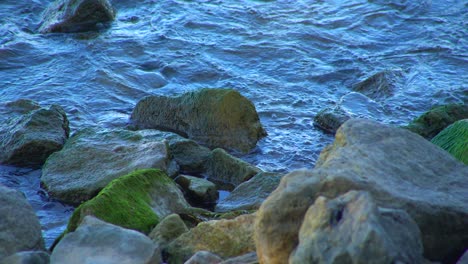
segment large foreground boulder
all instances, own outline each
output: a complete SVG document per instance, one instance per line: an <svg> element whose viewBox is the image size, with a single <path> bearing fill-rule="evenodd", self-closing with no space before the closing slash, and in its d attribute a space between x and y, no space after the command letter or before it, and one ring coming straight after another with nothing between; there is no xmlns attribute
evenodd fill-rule
<svg viewBox="0 0 468 264"><path fill-rule="evenodd" d="M211 148L218 147L246 152L254 148L258 140L259 140L267 135L261 124L258 115L254 106L249 100L236 91L231 89L202 89L195 92L190 92L177 97L151 96L144 98L136 105L131 116L131 119L136 127L140 128L154 128L162 130L171 131L192 139Z"/></svg>
<svg viewBox="0 0 468 264"><path fill-rule="evenodd" d="M468 165L468 119L464 119L456 122L449 126L443 130L430 141L447 151L451 154L456 158L461 161L466 165Z"/></svg>
<svg viewBox="0 0 468 264"><path fill-rule="evenodd" d="M198 251L206 250L224 258L239 256L255 250L253 238L253 226L255 214L239 216L231 220L214 220L200 223L189 231L180 236L169 245L168 249L169 259L169 263L183 263Z"/></svg>
<svg viewBox="0 0 468 264"><path fill-rule="evenodd" d="M71 137L61 151L55 153L49 157L43 168L41 179L43 185L53 197L70 204L78 204L93 197L112 180L138 169L153 168L166 169L169 157L167 143L159 138L151 138L152 131L132 131L122 130L98 131L94 129L84 129Z"/></svg>
<svg viewBox="0 0 468 264"><path fill-rule="evenodd" d="M299 244L290 256L289 263L293 264L314 263L370 263L381 264L404 263L424 263L425 261L422 256L423 251L419 228L407 213L401 210L378 208L368 193L364 192L351 191L343 195L331 200L322 196L318 197L313 205L307 210L299 232Z"/></svg>
<svg viewBox="0 0 468 264"><path fill-rule="evenodd" d="M441 131L448 126L456 121L468 118L468 104L450 104L448 105L438 106L431 109L415 119L411 122L405 127L411 131L420 135L429 140L435 136Z"/></svg>
<svg viewBox="0 0 468 264"><path fill-rule="evenodd" d="M122 227L139 231L143 233L148 234L161 218L172 213L179 213L183 212L190 207L184 198L182 193L173 181L162 170L151 169L139 170L114 180L95 197L79 206L74 212L68 224L66 232L70 232L74 231L85 216L91 215L105 221Z"/></svg>
<svg viewBox="0 0 468 264"><path fill-rule="evenodd" d="M90 263L111 264L115 263L124 264L157 264L162 263L160 252L155 244L149 238L142 234L133 230L130 230L101 221L91 216L87 216L76 231L68 234L60 241L54 249L51 255L51 264L77 264Z"/></svg>
<svg viewBox="0 0 468 264"><path fill-rule="evenodd" d="M6 104L6 110L3 114L12 117L0 124L0 164L9 164L18 166L39 167L43 164L49 155L61 149L65 143L69 135L69 123L66 114L62 108L57 105L53 105L48 108L42 108L31 100L20 100Z"/></svg>
<svg viewBox="0 0 468 264"><path fill-rule="evenodd" d="M82 32L96 30L99 23L106 23L115 19L115 11L108 0L56 0L45 10L39 31L42 33L61 32Z"/></svg>
<svg viewBox="0 0 468 264"><path fill-rule="evenodd" d="M42 236L40 223L31 206L21 192L0 185L0 260L13 254L22 251L45 250L44 241Z"/></svg>
<svg viewBox="0 0 468 264"><path fill-rule="evenodd" d="M443 150L419 136L404 129L390 127L366 120L349 120L337 132L334 144L323 151L314 170L304 170L293 172L283 177L279 186L262 205L257 213L256 226L256 242L259 259L275 260L261 263L286 263L291 253L297 245L299 229L308 208L318 196L334 198L351 190L364 190L370 193L379 207L403 209L415 220L421 231L425 257L431 260L452 263L461 255L468 242L468 197L466 193L468 186L468 167Z"/></svg>

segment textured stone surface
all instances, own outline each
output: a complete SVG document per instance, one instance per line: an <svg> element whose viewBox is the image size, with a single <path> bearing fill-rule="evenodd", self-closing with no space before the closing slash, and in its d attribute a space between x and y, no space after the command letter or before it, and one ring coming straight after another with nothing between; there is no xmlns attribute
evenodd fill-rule
<svg viewBox="0 0 468 264"><path fill-rule="evenodd" d="M65 143L69 135L69 123L66 114L62 108L57 105L53 105L46 109L29 100L20 100L6 104L6 110L4 114L11 117L0 125L0 164L9 164L18 166L35 167L41 167L49 155L61 149Z"/></svg>
<svg viewBox="0 0 468 264"><path fill-rule="evenodd" d="M251 210L258 209L263 201L269 196L271 192L275 190L279 183L283 175L274 173L267 173L263 172L256 175L248 181L242 183L238 186L224 199L217 204L214 211L220 212L224 212L236 210Z"/></svg>
<svg viewBox="0 0 468 264"><path fill-rule="evenodd" d="M177 183L184 189L189 200L190 201L196 204L203 205L210 205L215 203L218 198L218 193L217 188L215 184L205 179L192 176L185 175L181 175L175 179L176 183Z"/></svg>
<svg viewBox="0 0 468 264"><path fill-rule="evenodd" d="M341 125L352 117L350 114L345 111L338 105L332 107L326 108L317 113L317 114L314 118L314 125L318 127L326 132L334 134Z"/></svg>
<svg viewBox="0 0 468 264"><path fill-rule="evenodd" d="M206 251L198 251L189 259L184 263L187 264L217 264L221 262L223 260L220 257L210 252Z"/></svg>
<svg viewBox="0 0 468 264"><path fill-rule="evenodd" d="M468 165L468 119L465 119L457 121L443 130L432 139L431 142L437 145L445 150L451 154L466 165Z"/></svg>
<svg viewBox="0 0 468 264"><path fill-rule="evenodd" d="M151 138L152 131L146 131L108 130L98 131L94 129L84 129L71 137L61 151L56 152L49 157L43 168L41 179L43 185L53 197L70 204L78 204L93 197L112 180L138 169L153 168L166 169L168 161L168 146L164 140Z"/></svg>
<svg viewBox="0 0 468 264"><path fill-rule="evenodd" d="M169 257L169 263L182 263L188 259L198 251L206 250L224 258L239 256L255 250L253 238L253 224L255 215L251 214L249 215L242 215L231 220L214 220L200 223L188 232L181 235L169 245L168 251Z"/></svg>
<svg viewBox="0 0 468 264"><path fill-rule="evenodd" d="M179 215L175 214L170 214L161 220L161 222L152 230L148 236L158 245L161 251L165 251L167 247L170 243L181 235L189 230Z"/></svg>
<svg viewBox="0 0 468 264"><path fill-rule="evenodd" d="M421 231L425 257L432 260L450 263L455 261L468 243L468 195L466 197L468 168L443 150L419 136L402 129L390 127L366 120L349 120L337 132L334 144L323 151L313 171L305 170L293 172L282 178L280 185L262 205L257 213L256 226L256 241L259 259L277 259L267 263L285 263L298 242L297 237L305 212L318 196L333 198L350 190L364 190L370 192L378 206L405 210L417 223Z"/></svg>
<svg viewBox="0 0 468 264"><path fill-rule="evenodd" d="M62 32L81 32L94 30L98 29L98 24L112 21L115 16L115 11L108 0L56 0L55 2L51 3L44 13L39 30L41 33Z"/></svg>
<svg viewBox="0 0 468 264"><path fill-rule="evenodd" d="M252 252L236 257L227 259L220 263L221 264L258 264L258 260L256 252Z"/></svg>
<svg viewBox="0 0 468 264"><path fill-rule="evenodd" d="M318 197L315 202L307 211L299 232L299 244L290 256L289 263L293 264L312 263L373 263L377 264L408 263L425 263L422 254L423 250L419 230L416 224L407 213L401 210L378 208L368 193L364 192L351 191L334 199L328 199L322 196Z"/></svg>
<svg viewBox="0 0 468 264"><path fill-rule="evenodd" d="M87 216L75 231L66 235L57 245L54 249L51 255L51 264L61 264L65 263L70 264L96 263L109 264L115 263L124 264L155 264L162 263L160 252L155 244L146 236L138 232L110 224L93 217Z"/></svg>
<svg viewBox="0 0 468 264"><path fill-rule="evenodd" d="M395 91L401 88L404 75L403 69L388 69L383 71L376 73L364 80L360 82L353 85L352 89L365 95L373 99L384 99L393 95Z"/></svg>
<svg viewBox="0 0 468 264"><path fill-rule="evenodd" d="M231 89L201 89L201 90L184 94L177 97L151 96L144 98L138 102L131 115L131 119L135 125L140 128L154 128L167 131L171 131L194 140L211 148L217 147L247 152L256 146L257 141L267 135L259 120L258 115L254 106L249 100L236 91Z"/></svg>
<svg viewBox="0 0 468 264"><path fill-rule="evenodd" d="M44 251L23 251L14 254L1 260L0 259L0 264L49 264L50 260L50 254Z"/></svg>
<svg viewBox="0 0 468 264"><path fill-rule="evenodd" d="M0 184L0 260L13 254L21 251L38 250L45 250L44 242L42 236L40 223L31 206L21 192L8 188Z"/></svg>

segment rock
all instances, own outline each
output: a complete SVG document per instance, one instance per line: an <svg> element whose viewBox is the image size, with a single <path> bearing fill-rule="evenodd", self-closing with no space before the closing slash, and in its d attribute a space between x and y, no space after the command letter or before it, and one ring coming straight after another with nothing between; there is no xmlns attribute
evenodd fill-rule
<svg viewBox="0 0 468 264"><path fill-rule="evenodd" d="M299 232L299 243L289 259L289 263L293 264L312 263L373 263L377 264L384 263L421 263L425 261L422 256L423 251L419 228L407 213L401 210L378 208L368 193L364 192L351 191L334 199L328 199L320 195L306 213Z"/></svg>
<svg viewBox="0 0 468 264"><path fill-rule="evenodd" d="M443 130L430 141L447 151L451 154L456 158L461 161L466 165L468 165L468 119L465 119L457 121Z"/></svg>
<svg viewBox="0 0 468 264"><path fill-rule="evenodd" d="M384 99L393 95L396 90L400 88L402 81L403 81L404 73L402 69L386 69L388 70L381 71L354 85L353 84L352 90L359 92L365 95L370 98L374 99Z"/></svg>
<svg viewBox="0 0 468 264"><path fill-rule="evenodd" d="M221 189L224 189L222 185L236 186L243 182L248 180L261 171L261 170L257 168L246 162L232 156L222 149L217 148L213 150L205 164L205 172L209 179L213 181L218 184Z"/></svg>
<svg viewBox="0 0 468 264"><path fill-rule="evenodd" d="M258 264L258 260L256 252L251 252L244 255L232 258L230 258L220 263L221 264Z"/></svg>
<svg viewBox="0 0 468 264"><path fill-rule="evenodd" d="M43 185L53 197L70 204L78 204L93 197L112 180L138 169L153 168L166 169L169 156L167 143L162 139L150 139L151 131L144 131L110 130L98 131L94 129L84 129L71 137L61 151L55 153L49 157L43 168L41 179Z"/></svg>
<svg viewBox="0 0 468 264"><path fill-rule="evenodd" d="M217 188L215 184L207 180L201 178L185 175L179 175L175 180L186 192L189 200L196 204L205 205L210 205L215 203L218 198Z"/></svg>
<svg viewBox="0 0 468 264"><path fill-rule="evenodd" d="M21 251L40 250L45 250L44 241L42 236L40 223L31 206L21 192L8 188L0 184L0 260L11 255Z"/></svg>
<svg viewBox="0 0 468 264"><path fill-rule="evenodd" d="M62 148L69 135L69 123L66 114L62 108L57 105L53 105L46 109L29 100L18 100L18 101L7 103L6 108L5 115L13 117L8 120L6 120L0 128L0 164L6 164L36 168L42 166L48 156Z"/></svg>
<svg viewBox="0 0 468 264"><path fill-rule="evenodd" d="M141 99L134 109L131 118L135 126L139 128L152 128L174 132L183 136L194 140L211 148L221 148L237 150L243 152L247 152L256 146L257 141L266 136L266 134L259 120L258 115L254 106L249 100L236 91L231 89L201 89L201 90L184 94L178 97L151 96Z"/></svg>
<svg viewBox="0 0 468 264"><path fill-rule="evenodd" d="M318 196L324 196L330 199L352 190L364 190L370 193L379 207L401 209L407 212L418 225L422 234L425 258L435 261L453 263L468 243L468 196L466 196L468 168L440 148L418 136L403 129L390 127L366 120L348 120L337 132L334 144L322 152L314 170L304 170L293 172L283 177L279 186L264 202L257 213L255 232L257 252L261 263L287 263L290 254L298 243L298 232L307 208L312 205Z"/></svg>
<svg viewBox="0 0 468 264"><path fill-rule="evenodd" d="M10 256L5 258L2 260L0 260L0 264L49 264L50 260L50 257L48 253L43 251L21 251L23 252L18 252Z"/></svg>
<svg viewBox="0 0 468 264"><path fill-rule="evenodd" d="M418 134L429 140L435 136L441 131L448 126L456 121L468 118L468 104L448 104L450 105L438 106L433 108L411 122L406 128L413 132Z"/></svg>
<svg viewBox="0 0 468 264"><path fill-rule="evenodd" d="M217 264L223 261L223 259L216 255L210 252L206 251L198 251L188 260L184 263L187 264Z"/></svg>
<svg viewBox="0 0 468 264"><path fill-rule="evenodd" d="M189 230L183 221L178 214L171 214L162 219L161 221L150 233L148 236L158 245L162 252L165 252L169 244L181 235Z"/></svg>
<svg viewBox="0 0 468 264"><path fill-rule="evenodd" d="M54 249L51 255L51 264L60 264L64 263L71 264L94 263L111 264L115 263L124 264L145 264L162 263L160 252L154 243L149 238L142 234L133 230L130 230L101 221L91 216L87 216L75 231L66 235L57 245Z"/></svg>
<svg viewBox="0 0 468 264"><path fill-rule="evenodd" d="M314 125L326 132L334 134L341 125L348 120L352 118L350 114L346 112L338 105L332 107L326 108L317 113L317 114L314 118Z"/></svg>
<svg viewBox="0 0 468 264"><path fill-rule="evenodd" d="M262 203L278 185L283 175L274 173L267 173L263 172L256 175L248 181L242 183L233 190L226 198L222 200L216 205L215 210L217 212L224 212L236 210L254 210L259 208Z"/></svg>
<svg viewBox="0 0 468 264"><path fill-rule="evenodd" d="M468 262L468 249L466 250L465 251L465 252L456 263L457 264L467 264Z"/></svg>
<svg viewBox="0 0 468 264"><path fill-rule="evenodd" d="M98 29L100 24L111 22L115 17L115 11L108 0L56 0L45 10L39 31L41 33L63 32L66 33L92 31Z"/></svg>
<svg viewBox="0 0 468 264"><path fill-rule="evenodd" d="M169 245L168 249L169 259L169 263L182 263L188 259L198 251L205 250L213 253L223 258L228 258L242 255L255 250L253 238L253 224L255 216L253 213L249 215L242 215L231 220L214 220L200 223L188 232L181 235Z"/></svg>
<svg viewBox="0 0 468 264"><path fill-rule="evenodd" d="M114 180L95 197L76 208L68 224L66 232L73 232L85 216L91 215L109 223L148 234L161 218L172 213L184 212L189 206L185 200L182 193L171 179L162 171L155 169L146 169L144 170L139 170Z"/></svg>

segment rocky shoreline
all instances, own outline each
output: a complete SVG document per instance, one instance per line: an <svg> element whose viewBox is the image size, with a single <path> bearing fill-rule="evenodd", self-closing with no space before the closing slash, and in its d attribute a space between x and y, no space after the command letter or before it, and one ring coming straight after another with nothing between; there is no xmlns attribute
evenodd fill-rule
<svg viewBox="0 0 468 264"><path fill-rule="evenodd" d="M233 156L228 152L249 151L265 133L252 103L236 91L227 89L203 89L174 98L144 98L137 105L132 115L133 123L125 128L112 129L86 128L70 133L66 114L59 105L44 108L29 100L10 102L3 106L9 118L1 128L1 163L27 167L42 167L41 183L51 196L66 203L78 206L69 221L67 228L50 249L45 249L37 218L21 193L2 186L0 192L2 213L7 221L0 226L3 236L11 238L1 240L0 263L82 263L99 259L103 263L212 263L431 263L453 263L462 256L468 243L467 150L467 105L453 105L434 108L405 128L393 127L362 119L350 119L339 126L333 144L323 150L313 170L294 171L286 175L266 172ZM218 189L231 191L230 195L218 203ZM254 109L242 111L247 106Z"/></svg>

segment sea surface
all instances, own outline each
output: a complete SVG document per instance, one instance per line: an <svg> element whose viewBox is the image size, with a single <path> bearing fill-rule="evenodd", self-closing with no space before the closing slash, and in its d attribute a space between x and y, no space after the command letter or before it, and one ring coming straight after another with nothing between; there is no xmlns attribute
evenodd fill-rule
<svg viewBox="0 0 468 264"><path fill-rule="evenodd" d="M313 118L320 110L333 105L352 90L353 85L383 70L398 70L404 74L392 96L379 100L369 100L354 96L346 97L346 109L356 115L395 125L402 125L437 104L468 103L468 0L296 0L260 1L236 0L196 1L154 0L113 0L118 15L109 28L93 33L39 35L37 30L42 18L42 13L51 1L43 0L0 0L0 104L22 98L32 99L42 105L59 104L67 111L72 133L84 127L116 128L126 126L131 112L138 100L148 95L175 95L202 88L227 87L238 90L255 104L268 135L252 152L240 157L267 171L286 172L303 167L312 168L321 150L334 139L313 126ZM40 170L0 166L0 183L24 192L41 221L46 242L49 246L65 227L73 208L54 201L40 186Z"/></svg>

